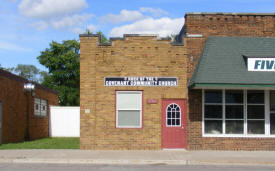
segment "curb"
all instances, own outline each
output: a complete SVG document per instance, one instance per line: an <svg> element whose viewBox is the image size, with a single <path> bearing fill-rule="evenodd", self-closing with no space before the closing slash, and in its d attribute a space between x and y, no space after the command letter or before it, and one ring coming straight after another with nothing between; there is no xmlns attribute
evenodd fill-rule
<svg viewBox="0 0 275 171"><path fill-rule="evenodd" d="M230 165L251 166L275 166L275 162L252 162L254 161L249 162L243 161L245 162L233 161L223 161L191 160L138 160L140 159L134 160L135 159L129 160L118 160L106 159L108 160L102 159L45 159L23 158L19 158L17 159L0 159L0 164L2 163L6 163L27 164L42 164L40 163L49 164L99 164L120 165L149 165L147 164L154 165Z"/></svg>

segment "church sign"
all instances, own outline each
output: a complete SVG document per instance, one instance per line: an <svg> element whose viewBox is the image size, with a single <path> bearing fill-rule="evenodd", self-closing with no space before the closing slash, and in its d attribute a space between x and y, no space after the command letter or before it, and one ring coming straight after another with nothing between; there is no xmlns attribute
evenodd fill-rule
<svg viewBox="0 0 275 171"><path fill-rule="evenodd" d="M153 86L151 87L162 86L166 87L173 86L178 86L178 78L176 77L148 77L144 76L146 77L105 77L104 81L104 85L107 86Z"/></svg>

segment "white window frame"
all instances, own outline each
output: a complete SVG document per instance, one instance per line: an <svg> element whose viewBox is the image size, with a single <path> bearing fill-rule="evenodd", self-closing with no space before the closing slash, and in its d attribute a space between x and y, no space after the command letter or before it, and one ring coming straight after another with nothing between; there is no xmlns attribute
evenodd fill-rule
<svg viewBox="0 0 275 171"><path fill-rule="evenodd" d="M270 90L261 90L264 91L265 111L265 134L248 134L247 131L247 91L251 90L249 89L243 89L244 101L244 133L242 134L225 134L225 91L228 90L235 90L233 89L222 89L222 98L223 98L222 102L223 108L223 133L221 134L206 134L204 131L205 125L204 127L205 122L204 113L205 113L204 108L205 104L204 100L205 96L205 91L209 90L213 90L211 89L203 89L202 92L202 136L205 137L235 137L254 138L275 138L275 135L271 135L270 132L270 100L269 96L270 94ZM215 90L221 90L221 89L212 89Z"/></svg>
<svg viewBox="0 0 275 171"><path fill-rule="evenodd" d="M142 128L143 124L142 126L143 116L143 92L141 91L116 91L116 103L115 101L116 105L116 128ZM118 94L121 93L134 93L132 92L137 93L139 93L141 96L140 101L141 99L140 103L141 105L139 109L123 109L118 109ZM122 126L118 125L118 111L120 110L120 111L122 110L129 111L133 110L131 111L140 111L140 122L138 126L126 125Z"/></svg>
<svg viewBox="0 0 275 171"><path fill-rule="evenodd" d="M38 98L34 98L34 116L37 117L47 117L48 113L48 101L43 99ZM42 104L42 100L43 101L46 103L46 107L45 105L46 109L44 113L42 110L43 110L43 105L45 104ZM36 111L36 105L40 106L39 107L38 111L37 109ZM39 103L36 102L39 101Z"/></svg>
<svg viewBox="0 0 275 171"><path fill-rule="evenodd" d="M182 120L181 122L182 118L182 115L180 106L176 103L169 103L171 104L167 105L166 110L166 127L181 127L181 126L182 122L181 124ZM180 124L178 125L167 125L167 119L168 121L167 115L167 111L169 106L173 104L173 105L177 105L179 107L180 111L179 110L180 114L180 118L176 118L176 119L180 119Z"/></svg>
<svg viewBox="0 0 275 171"><path fill-rule="evenodd" d="M34 98L34 116L35 116L39 117L41 114L41 99L37 98ZM36 109L36 107L38 104L38 109Z"/></svg>

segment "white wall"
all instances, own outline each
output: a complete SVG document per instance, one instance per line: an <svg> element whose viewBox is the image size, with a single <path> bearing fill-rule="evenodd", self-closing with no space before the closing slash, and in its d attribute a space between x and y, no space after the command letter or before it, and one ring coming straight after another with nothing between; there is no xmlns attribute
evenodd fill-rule
<svg viewBox="0 0 275 171"><path fill-rule="evenodd" d="M51 137L80 137L80 107L64 107L54 106L50 106L50 116L49 125L50 123L49 130L50 128L49 133Z"/></svg>

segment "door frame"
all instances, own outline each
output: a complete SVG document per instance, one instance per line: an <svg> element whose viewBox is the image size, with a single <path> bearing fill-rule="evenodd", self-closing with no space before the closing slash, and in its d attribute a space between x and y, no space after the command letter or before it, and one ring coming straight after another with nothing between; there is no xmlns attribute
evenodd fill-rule
<svg viewBox="0 0 275 171"><path fill-rule="evenodd" d="M182 100L183 101L183 105L186 105L182 107L180 106L179 106L181 110L181 115L182 115L180 119L184 121L181 121L181 127L184 126L185 136L184 140L185 142L185 148L178 148L181 149L187 149L187 140L188 134L187 136L188 130L187 132L188 125L187 127L188 122L187 117L187 99L185 98L162 98L161 101L161 148L164 149L168 149L165 147L163 145L163 131L164 127L163 120L164 118L165 120L167 119L163 117L163 101L166 100L172 100L170 101L176 100L174 101L178 100ZM174 149L172 148L167 148L169 149ZM167 107L166 105L165 110ZM182 125L182 124L186 124L184 125ZM172 103L174 103L173 101ZM165 112L166 114L166 111ZM184 122L185 120L185 123ZM166 122L165 123L166 125Z"/></svg>

